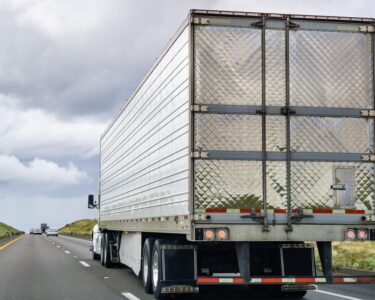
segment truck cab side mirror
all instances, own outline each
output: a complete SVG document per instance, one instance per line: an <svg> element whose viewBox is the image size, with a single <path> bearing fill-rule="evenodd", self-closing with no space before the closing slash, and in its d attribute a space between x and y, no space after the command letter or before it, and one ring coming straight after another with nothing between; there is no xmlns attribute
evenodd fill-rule
<svg viewBox="0 0 375 300"><path fill-rule="evenodd" d="M89 196L88 194L88 207L89 209L93 209L97 207L96 206L94 202L94 195L90 194Z"/></svg>

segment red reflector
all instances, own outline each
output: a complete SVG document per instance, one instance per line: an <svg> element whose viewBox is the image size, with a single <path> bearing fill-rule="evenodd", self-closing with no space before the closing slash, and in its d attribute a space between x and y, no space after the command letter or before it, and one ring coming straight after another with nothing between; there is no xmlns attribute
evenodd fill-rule
<svg viewBox="0 0 375 300"><path fill-rule="evenodd" d="M331 209L313 209L313 213L322 214L329 214L333 212L333 210Z"/></svg>
<svg viewBox="0 0 375 300"><path fill-rule="evenodd" d="M245 283L244 279L242 278L233 278L233 283L237 284L241 284Z"/></svg>
<svg viewBox="0 0 375 300"><path fill-rule="evenodd" d="M264 283L282 283L282 278L261 278L261 282Z"/></svg>
<svg viewBox="0 0 375 300"><path fill-rule="evenodd" d="M364 210L360 210L346 209L345 212L345 214L364 214L365 212Z"/></svg>
<svg viewBox="0 0 375 300"><path fill-rule="evenodd" d="M343 283L344 282L344 278L337 277L333 277L333 282L336 283Z"/></svg>
<svg viewBox="0 0 375 300"><path fill-rule="evenodd" d="M371 277L357 277L357 282L360 283L375 283L375 276Z"/></svg>
<svg viewBox="0 0 375 300"><path fill-rule="evenodd" d="M215 278L203 277L198 277L197 279L197 283L219 283L219 278Z"/></svg>
<svg viewBox="0 0 375 300"><path fill-rule="evenodd" d="M226 208L207 208L206 211L206 213L226 213L227 209L226 211Z"/></svg>
<svg viewBox="0 0 375 300"><path fill-rule="evenodd" d="M298 283L315 283L315 278L295 278L295 282Z"/></svg>

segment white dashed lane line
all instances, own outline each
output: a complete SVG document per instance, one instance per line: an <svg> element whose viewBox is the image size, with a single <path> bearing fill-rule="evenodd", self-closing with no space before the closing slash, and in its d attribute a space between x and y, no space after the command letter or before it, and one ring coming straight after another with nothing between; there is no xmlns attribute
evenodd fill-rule
<svg viewBox="0 0 375 300"><path fill-rule="evenodd" d="M70 252L66 250L67 251L63 251L67 254L70 254L72 252Z"/></svg>
<svg viewBox="0 0 375 300"><path fill-rule="evenodd" d="M81 264L86 267L90 267L90 265L84 261L80 261L80 265Z"/></svg>
<svg viewBox="0 0 375 300"><path fill-rule="evenodd" d="M131 293L122 293L123 296L129 300L140 300L139 298L135 296Z"/></svg>

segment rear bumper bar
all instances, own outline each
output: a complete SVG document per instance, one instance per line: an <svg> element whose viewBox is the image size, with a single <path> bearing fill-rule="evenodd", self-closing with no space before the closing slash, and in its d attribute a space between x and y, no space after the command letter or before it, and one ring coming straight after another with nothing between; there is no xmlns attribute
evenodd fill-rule
<svg viewBox="0 0 375 300"><path fill-rule="evenodd" d="M249 285L270 284L274 285L281 284L304 284L308 283L315 284L326 284L330 283L334 284L347 283L375 283L375 276L362 276L350 277L334 276L332 278L332 282L330 282L324 277L252 277L249 281L245 281L243 277L198 277L196 281L197 285Z"/></svg>

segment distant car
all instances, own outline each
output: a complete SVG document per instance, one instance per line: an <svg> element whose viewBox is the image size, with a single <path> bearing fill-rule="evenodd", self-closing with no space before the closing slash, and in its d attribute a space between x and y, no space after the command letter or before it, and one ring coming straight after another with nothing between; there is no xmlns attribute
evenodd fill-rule
<svg viewBox="0 0 375 300"><path fill-rule="evenodd" d="M41 236L42 232L41 229L37 228L33 230L33 231L34 236L36 234L40 234Z"/></svg>
<svg viewBox="0 0 375 300"><path fill-rule="evenodd" d="M29 232L30 235L34 234L34 229L32 227Z"/></svg>
<svg viewBox="0 0 375 300"><path fill-rule="evenodd" d="M54 229L47 229L46 231L46 235L49 236L58 236L58 230Z"/></svg>

